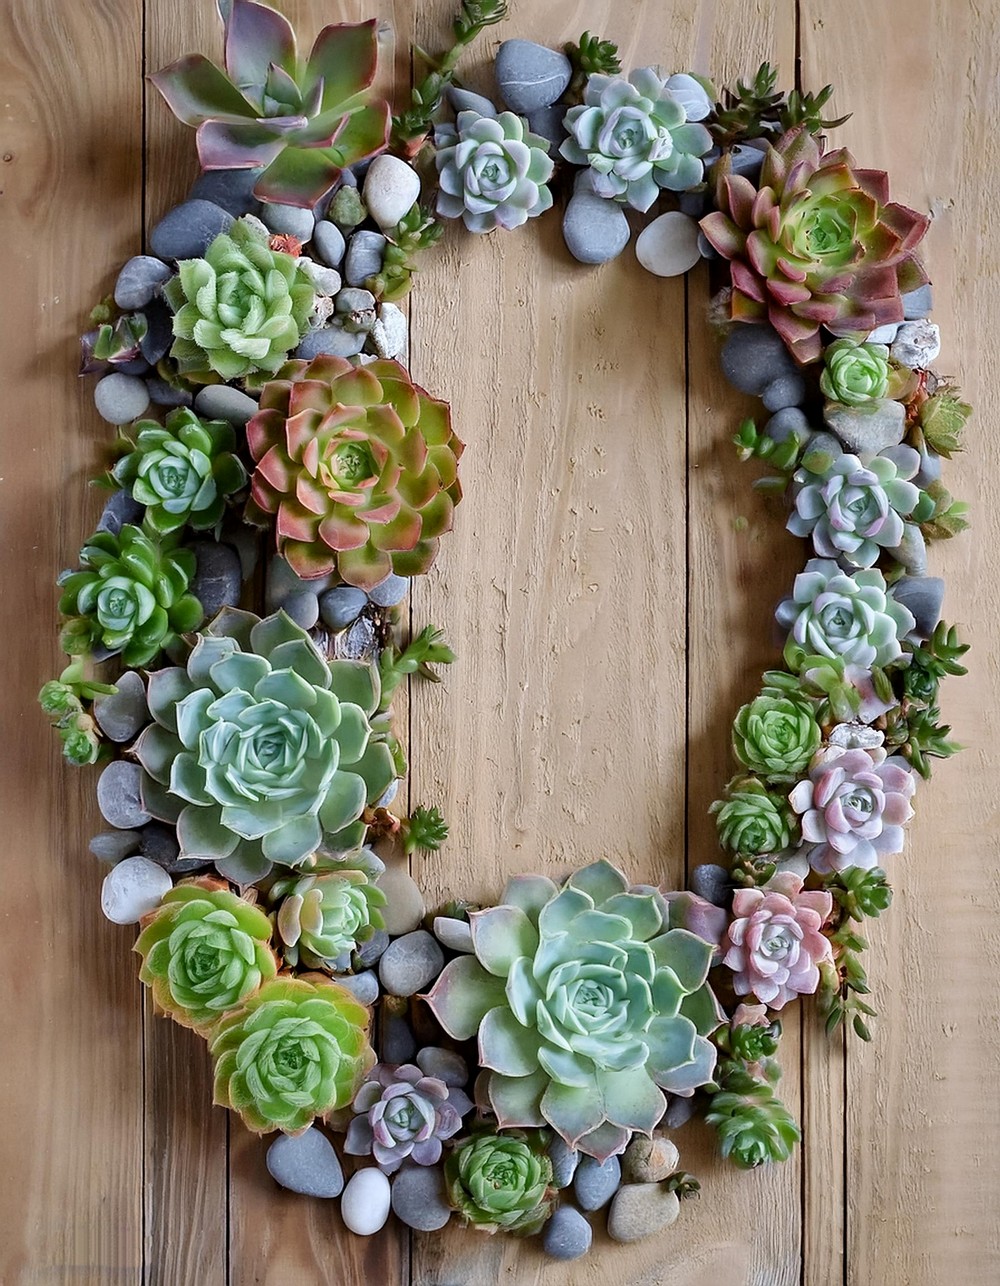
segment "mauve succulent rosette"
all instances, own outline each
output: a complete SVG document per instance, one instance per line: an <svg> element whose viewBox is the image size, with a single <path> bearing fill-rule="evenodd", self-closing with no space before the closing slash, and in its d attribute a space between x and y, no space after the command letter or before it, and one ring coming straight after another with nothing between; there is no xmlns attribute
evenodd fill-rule
<svg viewBox="0 0 1000 1286"><path fill-rule="evenodd" d="M728 947L722 963L734 972L733 986L739 996L750 994L773 1009L780 1009L797 995L815 993L820 983L819 964L832 959L831 943L820 931L832 912L833 900L829 891L803 891L802 882L796 875L776 875L765 888L740 889L734 895L728 935Z"/></svg>
<svg viewBox="0 0 1000 1286"><path fill-rule="evenodd" d="M371 1155L384 1173L393 1174L406 1161L423 1166L433 1166L441 1159L444 1143L460 1131L463 1119L473 1110L473 1103L462 1089L448 1085L441 1079L426 1075L415 1065L394 1066L380 1063L372 1070L354 1098L353 1109L356 1114L348 1127L344 1152L357 1156Z"/></svg>

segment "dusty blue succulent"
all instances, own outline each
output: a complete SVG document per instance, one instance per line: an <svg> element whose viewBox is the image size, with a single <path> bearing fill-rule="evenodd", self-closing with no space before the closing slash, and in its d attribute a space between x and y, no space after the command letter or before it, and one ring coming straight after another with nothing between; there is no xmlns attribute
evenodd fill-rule
<svg viewBox="0 0 1000 1286"><path fill-rule="evenodd" d="M554 170L546 139L531 133L522 119L509 111L492 118L470 110L459 112L455 126L441 124L435 133L440 189L437 202L438 213L449 218L462 217L468 229L479 234L499 227L513 229L552 207L552 194L546 185Z"/></svg>

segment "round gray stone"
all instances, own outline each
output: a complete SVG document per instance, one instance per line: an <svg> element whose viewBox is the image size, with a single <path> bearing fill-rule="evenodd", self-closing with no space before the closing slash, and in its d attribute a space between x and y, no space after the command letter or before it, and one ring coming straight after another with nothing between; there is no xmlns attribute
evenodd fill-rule
<svg viewBox="0 0 1000 1286"><path fill-rule="evenodd" d="M315 219L311 210L285 204L263 202L258 215L271 232L295 237L304 244L312 239L315 223Z"/></svg>
<svg viewBox="0 0 1000 1286"><path fill-rule="evenodd" d="M149 406L149 393L142 378L113 371L99 380L94 388L94 400L97 411L108 423L122 425L140 418Z"/></svg>
<svg viewBox="0 0 1000 1286"><path fill-rule="evenodd" d="M496 118L498 114L497 110L492 101L485 97L463 88L451 84L448 89L447 94L449 102L456 114L462 111L473 111L482 116Z"/></svg>
<svg viewBox="0 0 1000 1286"><path fill-rule="evenodd" d="M128 857L114 866L102 882L101 905L104 915L113 923L123 925L136 923L159 906L163 897L172 887L171 876L157 865L142 857Z"/></svg>
<svg viewBox="0 0 1000 1286"><path fill-rule="evenodd" d="M442 1167L404 1164L392 1180L391 1202L394 1213L407 1226L417 1231L428 1232L439 1230L449 1222L452 1212L445 1198Z"/></svg>
<svg viewBox="0 0 1000 1286"><path fill-rule="evenodd" d="M354 232L348 244L343 272L349 286L363 286L367 278L381 271L386 244L386 239L381 233L365 230Z"/></svg>
<svg viewBox="0 0 1000 1286"><path fill-rule="evenodd" d="M178 860L180 848L175 829L171 826L155 821L143 828L140 839L139 851L141 855L157 863L172 872L176 870L193 870L210 864L210 860L203 858Z"/></svg>
<svg viewBox="0 0 1000 1286"><path fill-rule="evenodd" d="M96 835L89 841L89 850L99 861L115 864L138 851L140 832L136 830L114 830Z"/></svg>
<svg viewBox="0 0 1000 1286"><path fill-rule="evenodd" d="M720 356L722 371L728 382L740 391L759 396L768 385L781 377L797 373L797 368L782 339L772 327L763 323L751 324L736 324L723 345Z"/></svg>
<svg viewBox="0 0 1000 1286"><path fill-rule="evenodd" d="M609 1202L621 1183L621 1164L618 1156L612 1156L602 1163L590 1156L583 1156L574 1172L573 1187L578 1204L585 1211L594 1211L601 1208Z"/></svg>
<svg viewBox="0 0 1000 1286"><path fill-rule="evenodd" d="M692 869L690 882L692 891L699 896L717 906L724 906L728 904L732 888L729 872L722 865L711 863L703 863Z"/></svg>
<svg viewBox="0 0 1000 1286"><path fill-rule="evenodd" d="M765 408L773 413L789 408L800 406L805 399L806 387L804 378L798 373L792 373L780 377L767 385L761 396Z"/></svg>
<svg viewBox="0 0 1000 1286"><path fill-rule="evenodd" d="M149 719L149 714L146 702L145 685L140 675L136 671L126 670L116 681L117 692L96 698L93 705L93 713L101 729L113 742L124 743L134 738Z"/></svg>
<svg viewBox="0 0 1000 1286"><path fill-rule="evenodd" d="M556 156L562 143L568 137L564 122L564 118L568 109L566 105L555 103L540 108L528 115L528 122L531 132L547 140L550 146L550 155Z"/></svg>
<svg viewBox="0 0 1000 1286"><path fill-rule="evenodd" d="M945 588L944 580L938 577L916 576L904 576L894 583L891 593L893 598L908 609L915 619L915 628L913 632L917 638L924 639L932 634L941 617L941 613Z"/></svg>
<svg viewBox="0 0 1000 1286"><path fill-rule="evenodd" d="M543 1249L548 1256L556 1260L569 1261L580 1258L590 1250L593 1238L593 1231L590 1223L578 1210L568 1205L559 1205L545 1225L543 1235Z"/></svg>
<svg viewBox="0 0 1000 1286"><path fill-rule="evenodd" d="M140 255L129 259L119 272L114 291L115 303L124 310L141 309L152 300L158 288L173 275L173 269L160 259L152 256Z"/></svg>
<svg viewBox="0 0 1000 1286"><path fill-rule="evenodd" d="M629 1243L641 1240L666 1228L675 1222L679 1214L679 1200L676 1194L658 1183L626 1184L616 1194L608 1215L608 1233L612 1239L621 1243Z"/></svg>
<svg viewBox="0 0 1000 1286"><path fill-rule="evenodd" d="M140 795L141 770L138 764L117 760L107 765L101 774L97 786L97 798L102 817L112 826L122 829L133 829L144 825L151 820L151 816L142 806Z"/></svg>
<svg viewBox="0 0 1000 1286"><path fill-rule="evenodd" d="M417 1064L426 1076L434 1077L442 1081L449 1087L458 1088L464 1087L469 1079L469 1069L465 1060L458 1054L452 1050L436 1046L429 1046L420 1050L416 1057Z"/></svg>
<svg viewBox="0 0 1000 1286"><path fill-rule="evenodd" d="M850 452L875 454L902 443L906 427L906 412L902 403L889 399L878 399L855 406L848 406L837 403L827 403L824 413L826 424Z"/></svg>
<svg viewBox="0 0 1000 1286"><path fill-rule="evenodd" d="M356 952L357 959L364 965L369 966L376 964L389 944L389 936L385 929L376 929L371 938L360 944Z"/></svg>
<svg viewBox="0 0 1000 1286"><path fill-rule="evenodd" d="M410 578L390 574L387 578L369 591L368 596L371 601L381 607L390 607L395 606L401 602L408 592L410 587Z"/></svg>
<svg viewBox="0 0 1000 1286"><path fill-rule="evenodd" d="M214 203L237 218L245 214L259 215L260 202L253 194L253 189L262 172L262 168L247 169L222 169L203 172L195 182L189 195L189 199L202 199Z"/></svg>
<svg viewBox="0 0 1000 1286"><path fill-rule="evenodd" d="M315 596L326 588L331 578L327 576L316 578L311 580L300 577L293 571L285 559L278 555L274 555L268 560L266 579L265 604L268 613L278 610L289 597L304 592L308 592Z"/></svg>
<svg viewBox="0 0 1000 1286"><path fill-rule="evenodd" d="M585 191L579 191L573 195L567 205L563 219L563 233L565 244L571 255L580 262L593 265L605 263L619 256L630 239L630 230L627 218L618 204Z"/></svg>
<svg viewBox="0 0 1000 1286"><path fill-rule="evenodd" d="M215 237L231 228L235 219L230 213L212 201L197 199L187 201L173 208L156 224L150 236L150 246L154 255L164 260L177 260L201 257Z"/></svg>
<svg viewBox="0 0 1000 1286"><path fill-rule="evenodd" d="M373 1005L379 996L379 984L377 976L373 970L367 970L357 974L344 974L336 976L334 981L352 994L359 1003L365 1005Z"/></svg>
<svg viewBox="0 0 1000 1286"><path fill-rule="evenodd" d="M305 630L310 630L316 625L319 618L319 603L315 591L304 590L286 597L282 606L286 614L301 628Z"/></svg>
<svg viewBox="0 0 1000 1286"><path fill-rule="evenodd" d="M549 1155L553 1168L553 1181L557 1189L567 1188L573 1180L580 1158L580 1154L576 1149L572 1148L558 1135L554 1135L549 1147Z"/></svg>
<svg viewBox="0 0 1000 1286"><path fill-rule="evenodd" d="M404 1017L395 1013L383 1017L381 1049L383 1062L398 1064L410 1062L416 1054L417 1044L412 1029Z"/></svg>
<svg viewBox="0 0 1000 1286"><path fill-rule="evenodd" d="M379 226L388 230L393 230L419 199L421 186L420 179L415 169L401 158L384 151L372 160L365 177L363 192L363 198L371 217Z"/></svg>
<svg viewBox="0 0 1000 1286"><path fill-rule="evenodd" d="M302 1195L325 1198L337 1198L344 1189L344 1179L342 1168L332 1143L318 1128L312 1126L300 1135L278 1135L268 1150L266 1160L267 1168L272 1177L280 1186Z"/></svg>
<svg viewBox="0 0 1000 1286"><path fill-rule="evenodd" d="M242 428L259 409L257 400L240 390L224 384L204 386L195 397L194 407L197 413L204 418L226 421Z"/></svg>
<svg viewBox="0 0 1000 1286"><path fill-rule="evenodd" d="M729 154L732 174L745 177L754 183L761 172L765 153L759 149L746 145L737 144L730 149Z"/></svg>
<svg viewBox="0 0 1000 1286"><path fill-rule="evenodd" d="M804 412L798 407L786 407L772 415L765 425L765 434L777 443L786 442L794 432L800 442L804 442L809 436L810 428L808 419Z"/></svg>
<svg viewBox="0 0 1000 1286"><path fill-rule="evenodd" d="M412 934L423 918L425 907L423 896L416 882L405 869L399 866L389 866L377 880L377 886L386 895L387 903L381 910L385 929L392 938ZM413 994L409 992L397 992L401 995Z"/></svg>
<svg viewBox="0 0 1000 1286"><path fill-rule="evenodd" d="M502 43L497 53L495 64L495 76L503 100L513 111L523 115L556 102L568 87L572 74L572 66L564 53L533 42L521 39L510 39Z"/></svg>
<svg viewBox="0 0 1000 1286"><path fill-rule="evenodd" d="M316 257L329 267L335 269L339 267L344 257L346 246L344 235L336 225L328 220L320 220L315 227L312 240L312 251Z"/></svg>
<svg viewBox="0 0 1000 1286"><path fill-rule="evenodd" d="M191 543L190 547L195 554L197 562L196 572L190 590L201 602L207 620L211 620L223 607L234 607L239 603L242 584L242 568L238 553L229 545L206 540Z"/></svg>
<svg viewBox="0 0 1000 1286"><path fill-rule="evenodd" d="M304 337L295 352L297 358L308 360L322 354L330 355L346 358L359 354L363 349L366 339L366 333L351 333L338 326L323 326L308 332Z"/></svg>
<svg viewBox="0 0 1000 1286"><path fill-rule="evenodd" d="M915 523L905 523L903 538L899 545L890 551L910 576L921 577L926 573L928 564L925 536Z"/></svg>
<svg viewBox="0 0 1000 1286"><path fill-rule="evenodd" d="M333 588L322 594L319 601L320 615L325 624L332 630L340 630L345 629L356 620L369 600L366 592L353 586L341 585Z"/></svg>
<svg viewBox="0 0 1000 1286"><path fill-rule="evenodd" d="M112 493L106 503L97 524L97 531L105 531L117 536L125 524L140 524L144 514L144 507L134 500L130 492L123 489Z"/></svg>
<svg viewBox="0 0 1000 1286"><path fill-rule="evenodd" d="M390 995L411 996L419 992L433 981L444 967L444 957L441 947L431 934L424 930L416 930L392 941L379 961L379 973L383 987Z"/></svg>
<svg viewBox="0 0 1000 1286"><path fill-rule="evenodd" d="M156 376L147 377L145 382L150 399L157 406L172 408L178 406L192 406L194 398L191 392L183 389L177 389L161 378Z"/></svg>
<svg viewBox="0 0 1000 1286"><path fill-rule="evenodd" d="M682 1096L678 1095L671 1097L668 1107L663 1119L663 1124L669 1129L678 1129L693 1117L696 1109L696 1101L694 1096Z"/></svg>

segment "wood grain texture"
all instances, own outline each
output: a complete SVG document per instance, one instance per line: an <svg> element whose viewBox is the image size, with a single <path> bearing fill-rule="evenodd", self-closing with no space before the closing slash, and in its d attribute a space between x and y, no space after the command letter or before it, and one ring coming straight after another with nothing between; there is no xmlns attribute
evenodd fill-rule
<svg viewBox="0 0 1000 1286"><path fill-rule="evenodd" d="M481 1286L498 1281L551 1286L871 1286L988 1286L1000 1273L996 1003L988 984L1000 957L994 770L988 748L998 740L997 591L989 566L997 522L989 507L998 419L989 402L989 338L997 323L1000 0L587 0L512 0L508 26L490 33L471 60L470 87L490 92L487 60L497 40L514 35L556 44L588 28L619 40L627 64L655 61L730 77L769 59L810 87L837 82L837 106L856 115L838 135L865 163L890 168L897 197L936 215L928 249L945 355L979 412L949 479L975 506L976 537L932 553L932 570L948 577L948 615L969 623L976 647L969 678L949 684L945 711L970 749L921 790L907 854L895 863L896 907L872 932L871 969L882 1016L871 1047L844 1049L794 1012L785 1024L783 1095L802 1117L806 1145L787 1166L744 1176L718 1162L706 1128L694 1122L677 1134L683 1163L702 1178L703 1194L670 1233L624 1250L599 1233L593 1254L568 1266L543 1259L535 1245L455 1231L409 1239L398 1227L366 1242L345 1232L333 1205L280 1192L264 1170L265 1146L211 1107L208 1060L200 1040L142 1008L129 931L105 924L96 905L101 874L84 841L98 826L91 772L64 772L33 695L58 664L51 579L92 527L99 502L82 485L108 435L75 378L75 336L118 265L196 176L193 141L139 77L189 49L218 54L219 32L211 0L93 0L74 9L58 0L2 0L0 18L5 77L0 130L0 226L6 264L2 364L7 416L0 452L7 679L1 698L9 747L0 776L0 810L7 827L3 965L9 1019L0 1072L0 1167L0 1281L178 1286ZM630 256L591 271L568 259L554 214L518 235L471 238L452 228L421 276L411 304L413 376L450 401L468 450L462 465L467 499L435 570L413 590L412 625L443 624L460 657L440 686L413 684L410 800L441 805L453 826L446 849L413 865L430 905L451 896L495 897L511 872L541 868L555 875L605 853L644 879L679 885L689 868L717 853L706 809L729 774L728 723L777 653L770 615L803 557L728 446L738 418L756 408L724 387L706 322L707 278L656 282ZM453 13L451 0L383 3L385 69L405 84L410 40L438 47ZM373 0L280 0L306 41L325 22L369 17Z"/></svg>

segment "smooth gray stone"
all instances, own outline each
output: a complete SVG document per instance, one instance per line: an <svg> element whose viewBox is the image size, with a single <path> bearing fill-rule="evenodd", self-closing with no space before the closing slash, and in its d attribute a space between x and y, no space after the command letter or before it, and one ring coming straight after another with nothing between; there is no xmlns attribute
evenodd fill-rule
<svg viewBox="0 0 1000 1286"><path fill-rule="evenodd" d="M429 1046L420 1050L416 1057L417 1064L424 1074L441 1080L449 1087L462 1088L469 1082L469 1066L460 1055L450 1049L434 1046Z"/></svg>
<svg viewBox="0 0 1000 1286"><path fill-rule="evenodd" d="M731 173L745 177L752 181L756 180L760 173L765 155L763 151L749 146L737 144L730 149Z"/></svg>
<svg viewBox="0 0 1000 1286"><path fill-rule="evenodd" d="M723 866L712 863L704 863L695 867L691 873L690 884L694 893L717 906L724 906L728 904L732 888L729 872Z"/></svg>
<svg viewBox="0 0 1000 1286"><path fill-rule="evenodd" d="M386 869L377 880L377 886L385 894L387 902L382 911L384 926L390 937L402 937L411 933L419 927L425 913L425 904L420 888L405 868L395 864Z"/></svg>
<svg viewBox="0 0 1000 1286"><path fill-rule="evenodd" d="M921 577L926 573L928 564L925 538L919 527L913 523L905 523L903 539L897 547L889 551L911 576Z"/></svg>
<svg viewBox="0 0 1000 1286"><path fill-rule="evenodd" d="M146 702L145 683L136 671L126 670L116 681L117 693L96 698L93 705L94 717L104 733L114 742L123 743L132 740L149 720L149 714Z"/></svg>
<svg viewBox="0 0 1000 1286"><path fill-rule="evenodd" d="M355 312L367 312L375 309L375 297L369 290L358 287L347 286L339 292L335 300L335 311L339 314L347 314Z"/></svg>
<svg viewBox="0 0 1000 1286"><path fill-rule="evenodd" d="M848 450L860 454L877 454L901 443L905 434L906 412L902 403L889 399L878 399L855 407L834 403L827 403L824 413L826 423Z"/></svg>
<svg viewBox="0 0 1000 1286"><path fill-rule="evenodd" d="M150 236L150 246L155 256L165 260L176 260L201 257L215 237L231 228L235 219L229 212L211 201L196 199L187 201L173 208L156 224Z"/></svg>
<svg viewBox="0 0 1000 1286"><path fill-rule="evenodd" d="M540 108L530 113L527 119L531 132L547 140L550 146L550 155L555 156L568 133L563 123L568 107L562 104L556 103Z"/></svg>
<svg viewBox="0 0 1000 1286"><path fill-rule="evenodd" d="M311 579L300 578L291 568L284 558L279 555L273 555L268 559L266 577L265 604L267 613L277 611L288 597L303 592L309 592L315 595L326 589L331 579L330 575Z"/></svg>
<svg viewBox="0 0 1000 1286"><path fill-rule="evenodd" d="M124 425L141 417L149 406L149 394L143 379L135 375L113 372L100 379L94 387L93 395L96 408L101 417L113 425Z"/></svg>
<svg viewBox="0 0 1000 1286"><path fill-rule="evenodd" d="M141 309L152 300L159 287L173 275L173 269L160 259L152 256L140 255L129 259L119 272L114 291L115 304L127 311Z"/></svg>
<svg viewBox="0 0 1000 1286"><path fill-rule="evenodd" d="M223 169L203 172L195 182L189 195L189 199L203 199L214 203L237 218L245 214L259 215L261 202L253 195L253 188L263 168L247 169Z"/></svg>
<svg viewBox="0 0 1000 1286"><path fill-rule="evenodd" d="M98 804L102 815L109 825L122 829L134 829L142 826L151 820L151 816L142 806L140 793L141 770L138 764L117 760L107 765L98 780L97 789Z"/></svg>
<svg viewBox="0 0 1000 1286"><path fill-rule="evenodd" d="M140 832L136 830L115 830L94 835L89 843L89 850L99 861L115 864L138 851L140 839Z"/></svg>
<svg viewBox="0 0 1000 1286"><path fill-rule="evenodd" d="M809 435L809 420L803 411L797 407L786 407L772 415L765 425L765 434L778 444L786 441L794 433L798 438L800 442L804 442Z"/></svg>
<svg viewBox="0 0 1000 1286"><path fill-rule="evenodd" d="M238 553L229 545L207 540L195 541L189 546L196 555L197 569L190 590L201 602L207 620L211 620L223 607L234 607L239 603L242 584L242 569Z"/></svg>
<svg viewBox="0 0 1000 1286"><path fill-rule="evenodd" d="M364 332L356 334L347 331L338 326L323 326L308 332L304 337L295 352L297 358L309 360L319 355L324 354L346 358L359 354L364 347L366 336Z"/></svg>
<svg viewBox="0 0 1000 1286"><path fill-rule="evenodd" d="M668 1107L663 1119L663 1125L668 1128L675 1129L679 1128L689 1120L695 1114L696 1104L695 1096L673 1096L670 1100Z"/></svg>
<svg viewBox="0 0 1000 1286"><path fill-rule="evenodd" d="M346 282L350 286L362 287L367 279L381 271L384 252L387 242L383 235L373 231L364 230L353 233L348 244L343 271Z"/></svg>
<svg viewBox="0 0 1000 1286"><path fill-rule="evenodd" d="M893 598L908 609L914 617L916 625L913 633L919 640L930 637L941 618L945 584L943 578L920 576L904 576L893 585L891 592Z"/></svg>
<svg viewBox="0 0 1000 1286"><path fill-rule="evenodd" d="M467 921L448 917L437 916L433 922L433 932L438 939L447 949L462 953L473 953L474 949L472 941L471 928Z"/></svg>
<svg viewBox="0 0 1000 1286"><path fill-rule="evenodd" d="M173 342L173 313L163 299L158 298L151 301L143 311L147 322L147 331L140 342L140 349L144 358L151 366L155 366L167 353Z"/></svg>
<svg viewBox="0 0 1000 1286"><path fill-rule="evenodd" d="M583 1156L576 1169L573 1180L573 1188L578 1203L583 1211L594 1211L601 1208L609 1202L621 1184L621 1164L618 1156L612 1156L602 1163L590 1156Z"/></svg>
<svg viewBox="0 0 1000 1286"><path fill-rule="evenodd" d="M417 1046L415 1038L409 1023L401 1016L393 1014L383 1018L381 1047L383 1062L398 1064L410 1062L416 1054Z"/></svg>
<svg viewBox="0 0 1000 1286"><path fill-rule="evenodd" d="M585 264L601 264L616 258L625 248L631 235L628 220L621 206L614 202L585 191L579 191L573 195L567 205L563 219L563 234L566 247L574 258Z"/></svg>
<svg viewBox="0 0 1000 1286"><path fill-rule="evenodd" d="M463 111L473 111L482 116L496 118L498 114L497 108L489 98L451 84L446 92L449 102L456 114Z"/></svg>
<svg viewBox="0 0 1000 1286"><path fill-rule="evenodd" d="M139 848L141 855L155 862L172 872L177 868L180 848L174 827L154 821L144 827L141 833ZM183 869L195 869L211 864L209 859L182 859Z"/></svg>
<svg viewBox="0 0 1000 1286"><path fill-rule="evenodd" d="M152 403L157 406L169 408L181 406L192 406L194 399L191 391L173 388L168 382L156 376L151 376L144 381Z"/></svg>
<svg viewBox="0 0 1000 1286"><path fill-rule="evenodd" d="M365 966L370 966L376 964L389 944L389 934L383 929L376 929L371 938L360 944L356 952L357 959Z"/></svg>
<svg viewBox="0 0 1000 1286"><path fill-rule="evenodd" d="M784 409L800 406L805 399L806 387L804 378L798 372L782 376L768 384L762 394L762 400L766 409L774 413Z"/></svg>
<svg viewBox="0 0 1000 1286"><path fill-rule="evenodd" d="M706 193L696 190L692 190L678 194L678 208L684 213L696 219L700 219L706 211L707 203ZM712 257L716 252L710 248L711 252L709 255L703 248L702 253L704 257Z"/></svg>
<svg viewBox="0 0 1000 1286"><path fill-rule="evenodd" d="M146 376L151 370L150 363L142 356L138 356L130 361L117 363L115 365L116 372L132 376Z"/></svg>
<svg viewBox="0 0 1000 1286"><path fill-rule="evenodd" d="M699 230L697 242L699 252L704 259L711 260L719 257L717 252L708 240L704 233ZM689 208L682 211L696 218L701 217L697 213L693 213Z"/></svg>
<svg viewBox="0 0 1000 1286"><path fill-rule="evenodd" d="M267 1169L277 1183L288 1190L307 1196L326 1198L337 1198L344 1189L343 1170L332 1143L317 1127L311 1126L303 1133L295 1136L279 1134L268 1150L266 1159Z"/></svg>
<svg viewBox="0 0 1000 1286"><path fill-rule="evenodd" d="M285 204L263 202L258 215L271 232L296 237L303 245L310 241L314 233L315 219L312 210Z"/></svg>
<svg viewBox="0 0 1000 1286"><path fill-rule="evenodd" d="M310 630L316 625L319 618L319 608L318 599L315 591L304 590L287 597L282 606L287 615L301 628L305 630Z"/></svg>
<svg viewBox="0 0 1000 1286"><path fill-rule="evenodd" d="M252 397L240 390L224 384L204 386L195 397L194 407L198 415L206 419L222 420L239 427L245 426L249 420L259 409L258 402Z"/></svg>
<svg viewBox="0 0 1000 1286"><path fill-rule="evenodd" d="M593 1238L593 1230L589 1221L578 1210L568 1205L559 1205L545 1225L543 1233L543 1249L548 1256L556 1260L569 1261L580 1258L590 1250Z"/></svg>
<svg viewBox="0 0 1000 1286"><path fill-rule="evenodd" d="M782 339L773 328L764 323L737 323L733 328L722 347L720 358L723 373L728 382L740 391L759 396L767 386L781 377L797 373L797 368Z"/></svg>
<svg viewBox="0 0 1000 1286"><path fill-rule="evenodd" d="M393 940L379 961L380 979L385 990L391 995L407 997L418 993L432 982L444 967L444 955L440 946L433 936L425 930L416 930Z"/></svg>
<svg viewBox="0 0 1000 1286"><path fill-rule="evenodd" d="M331 298L337 295L342 287L342 276L335 268L329 267L316 260L303 256L299 261L302 269L311 281L318 296Z"/></svg>
<svg viewBox="0 0 1000 1286"><path fill-rule="evenodd" d="M346 974L338 975L334 980L340 985L350 992L361 1005L373 1005L377 999L379 994L379 984L378 979L374 971L368 970L354 975Z"/></svg>
<svg viewBox="0 0 1000 1286"><path fill-rule="evenodd" d="M410 588L410 578L391 574L386 579L369 591L368 596L370 601L382 607L389 607L396 606L404 599Z"/></svg>
<svg viewBox="0 0 1000 1286"><path fill-rule="evenodd" d="M553 1168L553 1181L557 1189L567 1188L573 1180L577 1168L580 1160L580 1154L576 1149L572 1148L558 1135L553 1135L549 1148L549 1155Z"/></svg>
<svg viewBox="0 0 1000 1286"><path fill-rule="evenodd" d="M392 1180L391 1201L393 1211L403 1224L415 1230L425 1232L437 1231L445 1226L451 1217L452 1212L445 1198L442 1167L404 1164Z"/></svg>
<svg viewBox="0 0 1000 1286"><path fill-rule="evenodd" d="M616 1195L608 1216L608 1234L614 1240L624 1244L642 1240L672 1225L677 1219L679 1212L679 1200L675 1192L658 1183L644 1183L624 1185Z"/></svg>
<svg viewBox="0 0 1000 1286"><path fill-rule="evenodd" d="M162 899L172 886L171 877L157 865L141 857L128 857L113 866L103 880L101 890L101 909L108 920L118 925L135 924L160 906Z"/></svg>
<svg viewBox="0 0 1000 1286"><path fill-rule="evenodd" d="M318 222L315 227L312 240L312 250L316 257L331 269L339 268L346 250L346 242L343 234L335 224L325 219Z"/></svg>
<svg viewBox="0 0 1000 1286"><path fill-rule="evenodd" d="M524 115L556 102L568 87L572 74L572 67L566 54L528 40L510 39L501 44L496 56L495 75L502 99L515 112Z"/></svg>
<svg viewBox="0 0 1000 1286"><path fill-rule="evenodd" d="M122 489L111 494L105 505L97 524L97 531L109 532L114 535L119 535L124 524L137 525L141 523L144 513L144 507L134 499L129 491Z"/></svg>
<svg viewBox="0 0 1000 1286"><path fill-rule="evenodd" d="M904 320L918 320L926 318L930 315L933 307L933 296L931 283L927 283L901 296L904 312Z"/></svg>

